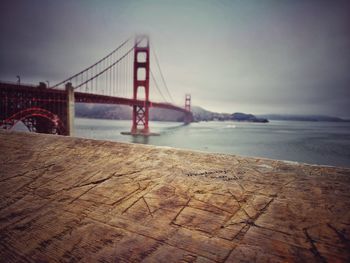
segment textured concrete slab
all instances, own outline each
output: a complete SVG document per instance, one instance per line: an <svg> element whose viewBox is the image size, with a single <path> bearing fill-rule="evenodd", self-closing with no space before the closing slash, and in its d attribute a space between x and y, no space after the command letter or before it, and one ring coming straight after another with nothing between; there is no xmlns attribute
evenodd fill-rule
<svg viewBox="0 0 350 263"><path fill-rule="evenodd" d="M209 154L183 150L46 135L0 132L0 262L140 262L293 262L350 262L350 169L314 166L277 161L216 154Z"/></svg>

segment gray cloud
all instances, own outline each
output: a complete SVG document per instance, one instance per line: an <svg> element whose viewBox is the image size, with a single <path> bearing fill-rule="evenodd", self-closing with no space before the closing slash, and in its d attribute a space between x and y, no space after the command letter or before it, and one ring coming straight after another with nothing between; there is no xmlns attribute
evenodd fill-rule
<svg viewBox="0 0 350 263"><path fill-rule="evenodd" d="M15 80L15 75L20 74L25 82L37 82L42 80L59 81L89 65L107 53L129 36L141 32L150 33L152 40L152 47L156 50L169 86L176 101L182 103L185 92L191 92L194 103L209 109L228 112L241 111L256 113L267 113L280 112L287 113L324 114L350 116L350 73L350 3L346 1L279 1L275 0L261 1L60 1L32 1L2 1L0 5L2 12L0 19L0 79Z"/></svg>

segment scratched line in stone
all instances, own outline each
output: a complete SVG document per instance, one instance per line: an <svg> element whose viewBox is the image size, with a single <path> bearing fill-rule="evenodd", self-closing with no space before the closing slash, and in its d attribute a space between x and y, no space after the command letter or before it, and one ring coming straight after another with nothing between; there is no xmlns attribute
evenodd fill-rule
<svg viewBox="0 0 350 263"><path fill-rule="evenodd" d="M68 137L0 131L0 150L7 153L0 156L0 262L42 261L57 262L222 262L335 262L349 262L350 258L350 169L287 163L282 161L203 153L157 147L88 140ZM23 139L28 142L22 145Z"/></svg>

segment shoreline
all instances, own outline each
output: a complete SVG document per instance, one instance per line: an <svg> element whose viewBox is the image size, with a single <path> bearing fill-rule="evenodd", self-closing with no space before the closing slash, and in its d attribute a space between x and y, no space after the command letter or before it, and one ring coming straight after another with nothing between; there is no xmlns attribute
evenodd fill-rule
<svg viewBox="0 0 350 263"><path fill-rule="evenodd" d="M283 162L287 164L294 165L318 166L327 168L327 167L331 168L350 169L350 167L322 164L310 163L299 161L288 160L280 159L269 158L260 156L251 156L239 154L229 153L225 153L212 151L207 151L195 149L177 147L157 145L138 143L129 142L125 141L118 141L102 139L90 138L75 136L54 135L52 134L41 134L39 135L58 136L68 138L73 138L77 139L90 140L104 142L110 142L122 144L126 144L148 146L163 149L168 149L186 151L201 153L206 154L224 155L240 157L260 160L273 161L278 161ZM1 132L6 132L23 133L27 134L31 132L23 131L0 131ZM157 136L161 136L158 133Z"/></svg>
<svg viewBox="0 0 350 263"><path fill-rule="evenodd" d="M240 154L228 153L209 151L194 149L177 147L157 145L140 143L136 143L124 141L118 141L102 139L90 138L75 136L51 135L53 134L42 134L40 135L56 136L80 139L87 140L99 141L104 142L111 142L123 144L141 145L159 148L178 150L185 151L196 152L206 154L211 154L222 155L235 156L239 157L256 159L270 161L277 161L284 162L289 164L315 166L334 168L350 169L350 167L338 165L319 164L315 163L311 163L300 161L287 160L283 159L278 159L270 158L259 156L252 156ZM2 132L8 132L23 133L27 134L31 132L23 131L6 131L6 130Z"/></svg>

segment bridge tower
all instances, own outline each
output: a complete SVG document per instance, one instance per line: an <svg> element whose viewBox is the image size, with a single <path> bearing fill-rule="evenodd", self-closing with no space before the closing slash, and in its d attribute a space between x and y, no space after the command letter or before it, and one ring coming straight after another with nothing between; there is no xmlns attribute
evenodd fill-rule
<svg viewBox="0 0 350 263"><path fill-rule="evenodd" d="M185 97L185 108L186 112L184 118L185 125L186 124L188 124L192 122L193 120L193 114L191 112L191 96L190 94L186 94Z"/></svg>
<svg viewBox="0 0 350 263"><path fill-rule="evenodd" d="M147 35L142 35L135 38L134 56L133 91L133 100L141 99L138 96L139 89L144 89L145 98L141 98L144 100L144 104L142 106L138 105L133 105L132 121L133 121L132 125L131 134L134 135L149 135L149 108L150 104L149 97L149 79L150 57L150 51L149 39Z"/></svg>
<svg viewBox="0 0 350 263"><path fill-rule="evenodd" d="M185 110L190 112L191 110L191 96L190 94L186 94L185 97Z"/></svg>

